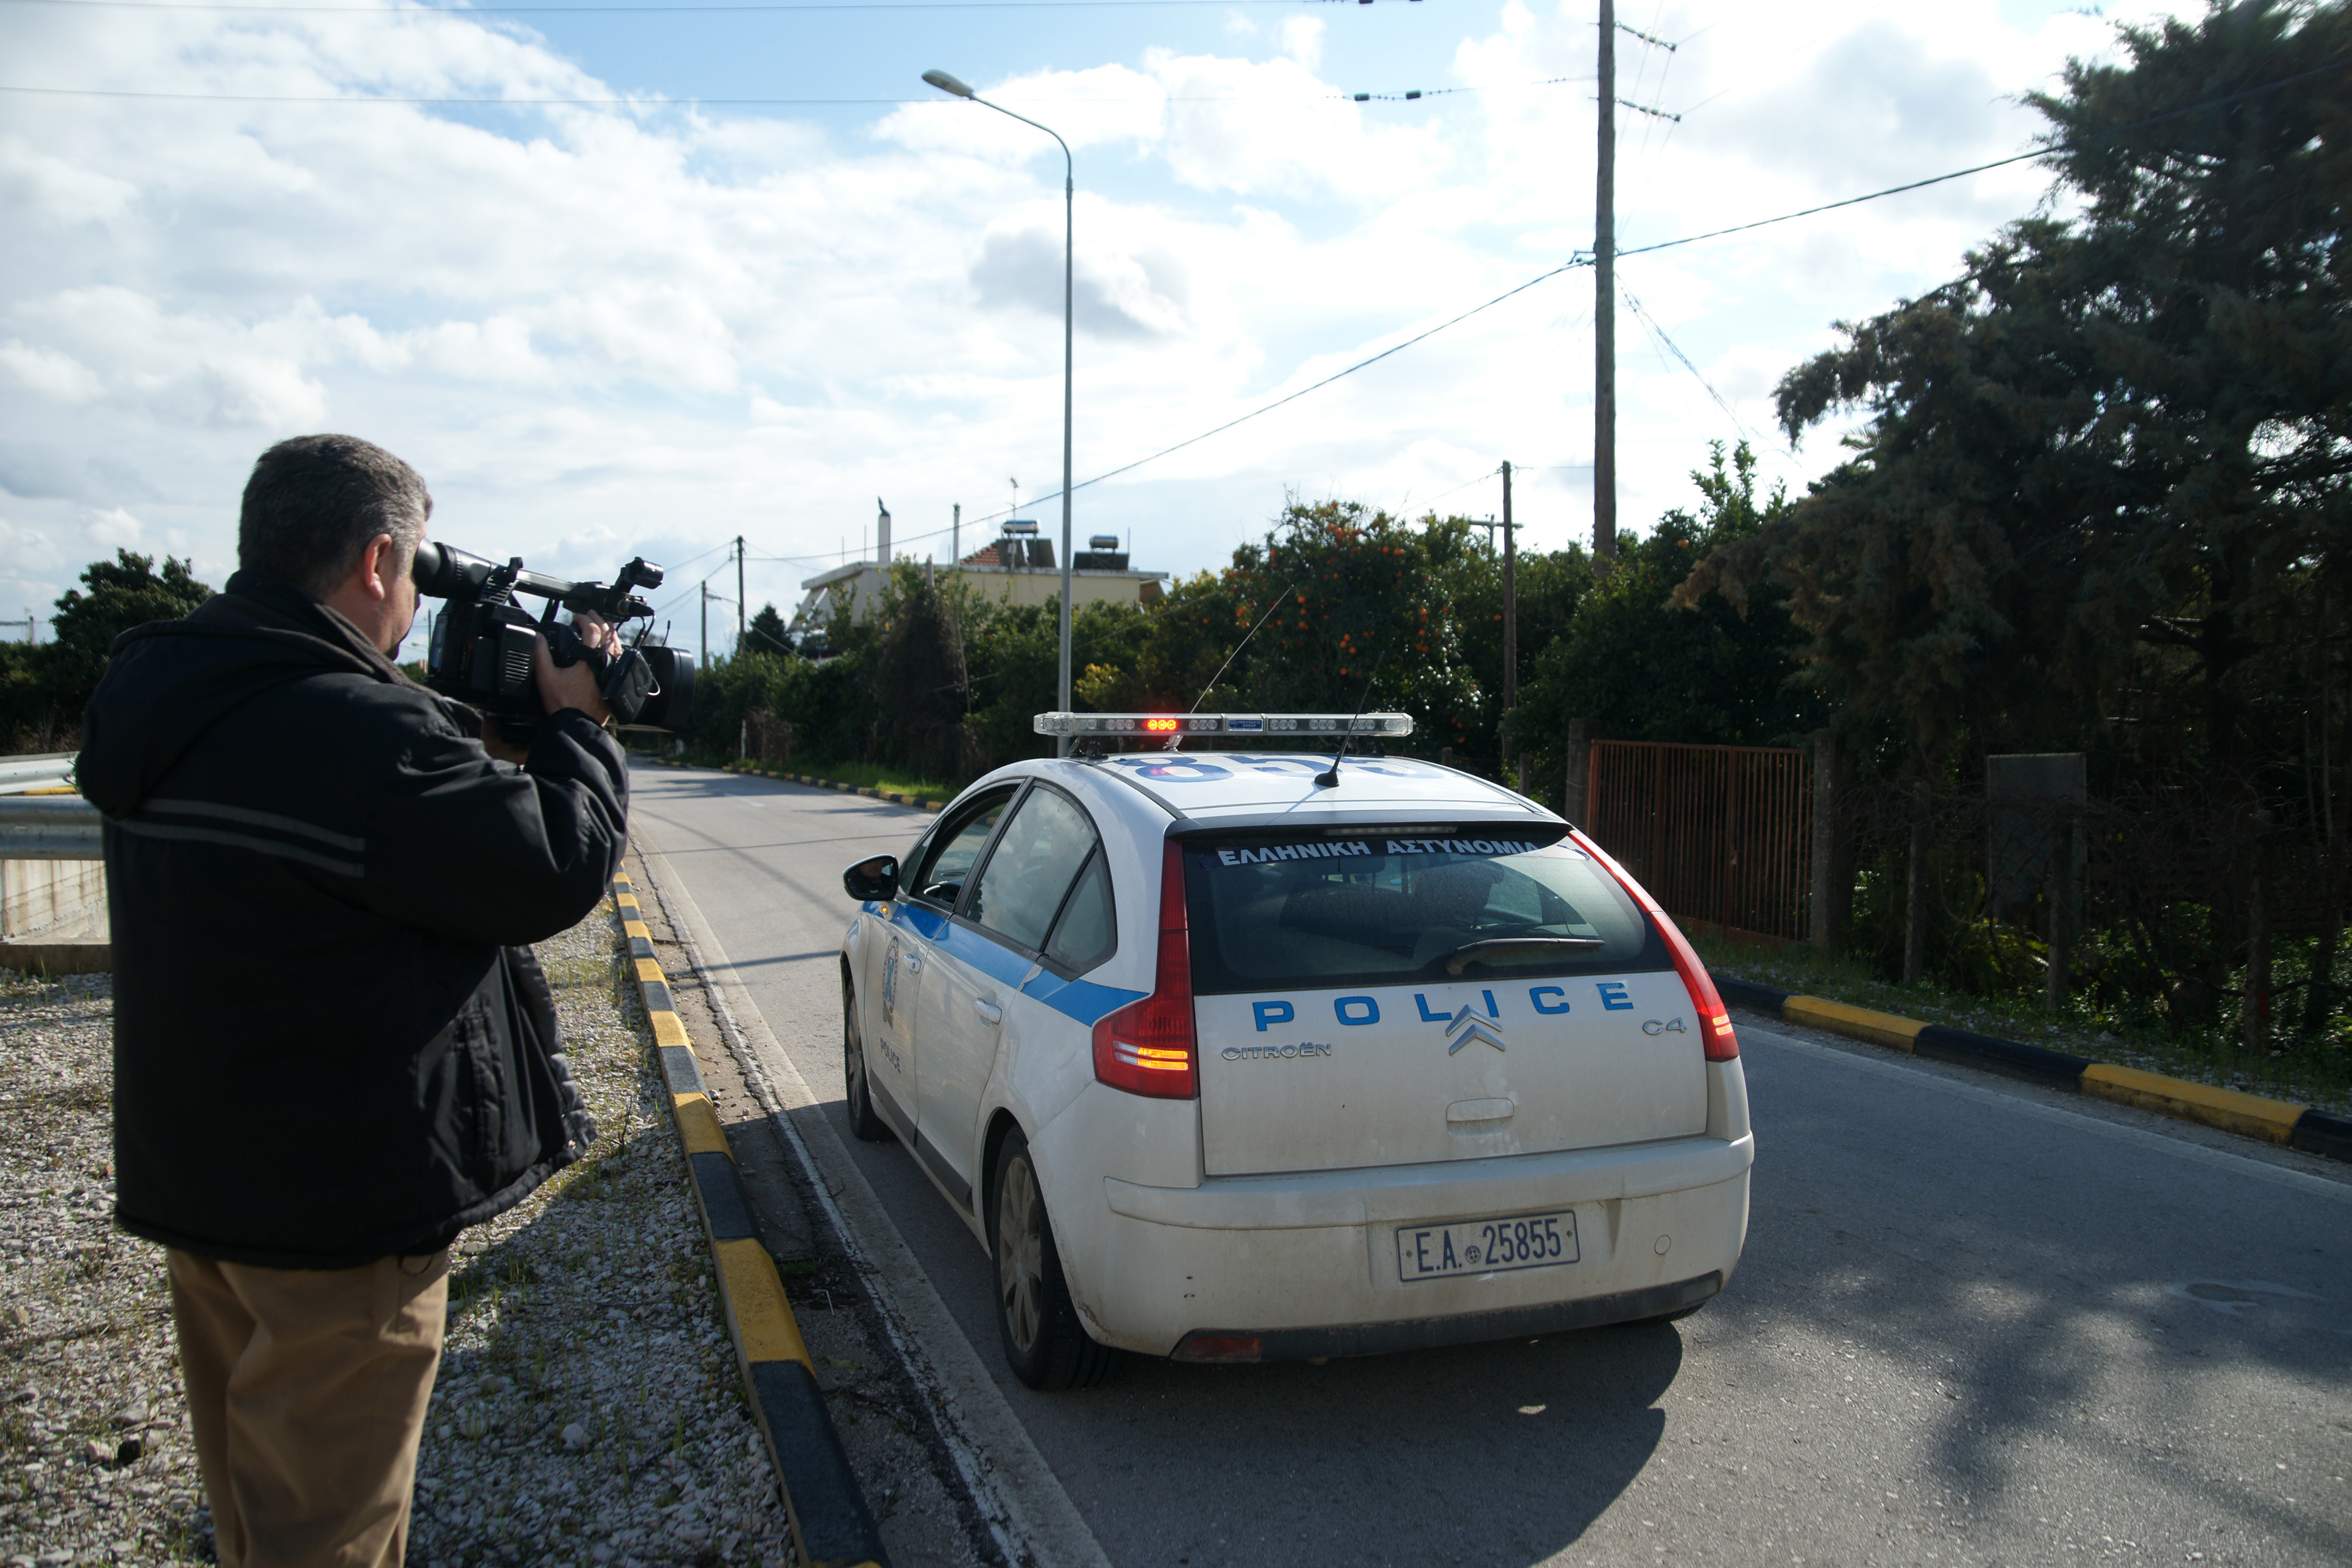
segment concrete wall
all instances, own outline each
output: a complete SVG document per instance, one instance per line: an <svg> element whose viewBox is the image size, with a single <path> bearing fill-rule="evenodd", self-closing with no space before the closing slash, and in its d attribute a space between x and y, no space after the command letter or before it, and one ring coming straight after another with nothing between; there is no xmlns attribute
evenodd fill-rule
<svg viewBox="0 0 2352 1568"><path fill-rule="evenodd" d="M89 937L105 939L110 935L103 861L0 859L0 939Z"/></svg>

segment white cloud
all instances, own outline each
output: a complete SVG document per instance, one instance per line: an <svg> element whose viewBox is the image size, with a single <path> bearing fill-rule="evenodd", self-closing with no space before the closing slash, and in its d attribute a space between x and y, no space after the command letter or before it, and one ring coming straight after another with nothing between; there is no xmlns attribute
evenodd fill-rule
<svg viewBox="0 0 2352 1568"><path fill-rule="evenodd" d="M0 552L18 574L37 574L53 572L67 563L67 557L47 529L18 524L5 518L0 518Z"/></svg>
<svg viewBox="0 0 2352 1568"><path fill-rule="evenodd" d="M1165 156L1176 178L1197 188L1246 195L1300 195L1332 193L1360 200L1392 196L1423 184L1451 160L1440 137L1429 129L1378 126L1299 58L1260 61L1150 50L1146 64L1169 96Z"/></svg>
<svg viewBox="0 0 2352 1568"><path fill-rule="evenodd" d="M0 136L0 206L12 214L12 223L40 227L109 224L127 216L134 203L138 188L133 182L79 166L40 149L21 136Z"/></svg>
<svg viewBox="0 0 2352 1568"><path fill-rule="evenodd" d="M84 404L99 396L104 388L96 374L70 356L52 349L28 346L13 339L0 345L0 363L27 389L54 403Z"/></svg>
<svg viewBox="0 0 2352 1568"><path fill-rule="evenodd" d="M83 526L83 532L92 542L109 549L135 547L143 536L144 529L141 520L121 508L110 508L97 512L87 519Z"/></svg>
<svg viewBox="0 0 2352 1568"><path fill-rule="evenodd" d="M1320 68L1326 28L1320 17L1295 16L1284 19L1280 27L1281 47L1284 53L1307 71L1316 71Z"/></svg>
<svg viewBox="0 0 2352 1568"><path fill-rule="evenodd" d="M1126 141L1151 142L1161 135L1163 86L1154 76L1115 64L1080 70L1033 72L980 87L980 96L1052 127L1076 151ZM1019 163L1054 151L1052 142L1039 131L982 105L941 96L937 101L905 105L892 111L876 129L876 135L913 151L987 158L1001 163Z"/></svg>

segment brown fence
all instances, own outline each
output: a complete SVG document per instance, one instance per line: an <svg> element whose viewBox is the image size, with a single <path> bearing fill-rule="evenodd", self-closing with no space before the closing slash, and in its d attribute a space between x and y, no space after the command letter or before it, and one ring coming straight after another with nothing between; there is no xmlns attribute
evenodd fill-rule
<svg viewBox="0 0 2352 1568"><path fill-rule="evenodd" d="M1809 933L1812 773L1805 752L1789 748L1717 746L1598 740L1591 742L1587 802L1588 832L1677 918L1785 940L1803 940Z"/></svg>

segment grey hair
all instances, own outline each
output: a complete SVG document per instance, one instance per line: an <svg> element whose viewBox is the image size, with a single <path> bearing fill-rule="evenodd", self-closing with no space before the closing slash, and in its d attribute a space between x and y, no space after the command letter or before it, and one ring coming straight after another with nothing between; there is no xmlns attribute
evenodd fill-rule
<svg viewBox="0 0 2352 1568"><path fill-rule="evenodd" d="M364 440L343 435L313 435L284 440L260 455L243 494L238 543L240 566L265 570L320 598L332 592L360 563L371 540L389 534L396 559L409 559L422 542L433 502L421 477L399 458Z"/></svg>

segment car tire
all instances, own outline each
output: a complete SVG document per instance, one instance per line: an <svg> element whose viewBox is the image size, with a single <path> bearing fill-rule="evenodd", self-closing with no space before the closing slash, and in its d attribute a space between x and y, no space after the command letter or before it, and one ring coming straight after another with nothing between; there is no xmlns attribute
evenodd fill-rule
<svg viewBox="0 0 2352 1568"><path fill-rule="evenodd" d="M844 1073L846 1110L851 1131L858 1140L869 1142L887 1142L892 1136L891 1131L876 1111L858 1020L854 990L845 978L843 988L844 1040Z"/></svg>
<svg viewBox="0 0 2352 1568"><path fill-rule="evenodd" d="M1092 1386L1108 1375L1114 1352L1087 1333L1071 1300L1026 1140L1016 1129L1007 1134L996 1158L991 1190L989 1236L997 1274L996 1306L1003 1353L1012 1371L1029 1388L1048 1392Z"/></svg>

